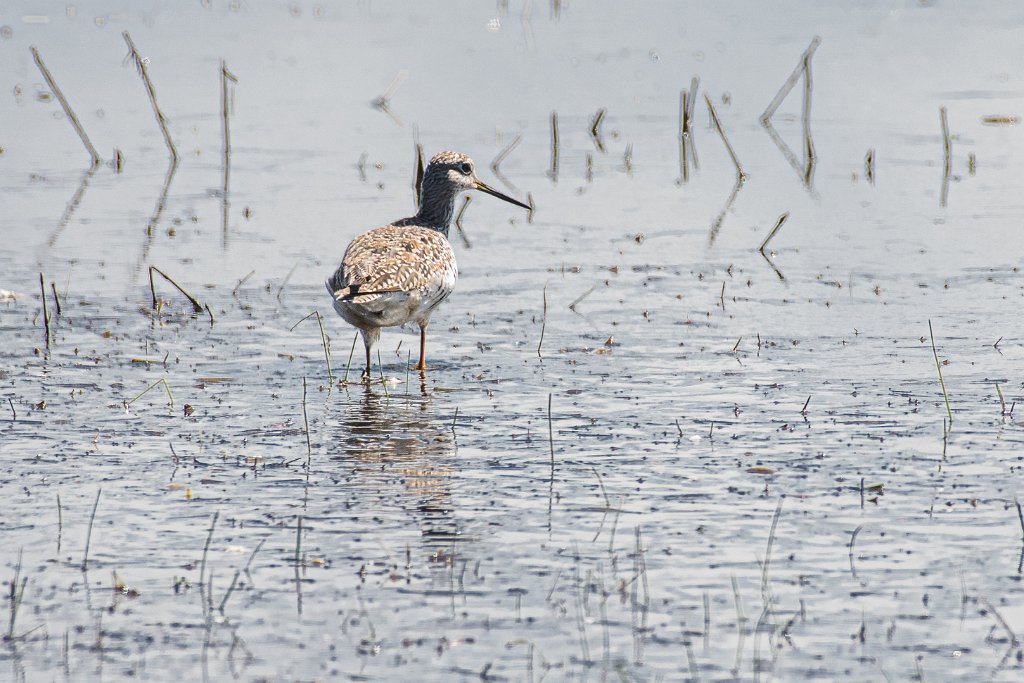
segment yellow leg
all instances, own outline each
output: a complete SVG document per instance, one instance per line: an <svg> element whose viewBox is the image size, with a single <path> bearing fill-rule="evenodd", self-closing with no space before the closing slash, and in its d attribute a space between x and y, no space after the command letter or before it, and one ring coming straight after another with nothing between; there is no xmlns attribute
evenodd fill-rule
<svg viewBox="0 0 1024 683"><path fill-rule="evenodd" d="M416 367L417 370L421 371L425 371L425 344L426 324L421 324L420 354L419 361Z"/></svg>

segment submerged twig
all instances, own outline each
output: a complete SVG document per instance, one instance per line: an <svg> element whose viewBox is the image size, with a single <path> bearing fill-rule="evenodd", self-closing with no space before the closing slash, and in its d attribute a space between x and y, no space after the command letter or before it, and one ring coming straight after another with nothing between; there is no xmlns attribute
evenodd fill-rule
<svg viewBox="0 0 1024 683"><path fill-rule="evenodd" d="M91 536L95 517L102 492L102 487L98 488L87 529L87 533L83 558L81 568L83 572L87 571L88 565L89 552L91 543Z"/></svg>
<svg viewBox="0 0 1024 683"><path fill-rule="evenodd" d="M82 199L91 179L99 169L99 165L91 165L82 175L80 181L74 193L66 205L63 213L56 226L47 241L48 246L53 247L64 230L80 204Z"/></svg>
<svg viewBox="0 0 1024 683"><path fill-rule="evenodd" d="M170 186L176 172L178 164L178 160L176 156L172 156L155 206L147 225L146 231L147 237L152 237L161 217L166 204ZM144 261L148 253L149 241L147 241L143 253L143 259Z"/></svg>
<svg viewBox="0 0 1024 683"><path fill-rule="evenodd" d="M740 190L744 185L744 178L738 176L724 206L712 223L709 235L709 245L713 245L724 221L725 216L729 211L735 201Z"/></svg>

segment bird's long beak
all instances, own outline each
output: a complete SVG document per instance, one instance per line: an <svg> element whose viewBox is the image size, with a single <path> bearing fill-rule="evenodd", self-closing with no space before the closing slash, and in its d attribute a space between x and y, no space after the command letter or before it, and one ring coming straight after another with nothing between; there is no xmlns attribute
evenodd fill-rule
<svg viewBox="0 0 1024 683"><path fill-rule="evenodd" d="M484 192L502 200L528 210L533 210L530 206L521 202L498 191L487 185L480 180L476 180L474 184L474 189Z"/></svg>

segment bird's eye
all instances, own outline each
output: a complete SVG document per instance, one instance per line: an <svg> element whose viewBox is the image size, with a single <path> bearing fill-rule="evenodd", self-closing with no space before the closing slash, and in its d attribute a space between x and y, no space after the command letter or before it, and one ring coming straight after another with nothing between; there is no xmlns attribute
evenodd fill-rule
<svg viewBox="0 0 1024 683"><path fill-rule="evenodd" d="M463 162L460 166L461 172L465 175L470 175L472 172L472 165L467 162Z"/></svg>

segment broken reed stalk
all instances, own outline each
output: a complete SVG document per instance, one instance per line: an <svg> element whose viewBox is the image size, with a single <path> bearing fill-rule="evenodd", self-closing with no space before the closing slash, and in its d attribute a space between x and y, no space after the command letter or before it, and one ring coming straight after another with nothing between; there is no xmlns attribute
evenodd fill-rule
<svg viewBox="0 0 1024 683"><path fill-rule="evenodd" d="M784 498L780 498L773 516L768 537L764 562L762 568L762 595L765 601L765 607L768 608L768 594L769 570L771 559L771 554L776 532L777 524L781 514Z"/></svg>
<svg viewBox="0 0 1024 683"><path fill-rule="evenodd" d="M174 404L173 397L170 391L169 386L165 378L161 378L152 384L139 394L132 399L126 402L126 406L129 406L157 386L163 384L169 400L170 405L173 409Z"/></svg>
<svg viewBox="0 0 1024 683"><path fill-rule="evenodd" d="M98 489L90 517L87 529L87 533L83 558L81 568L83 572L87 571L88 565L89 552L91 543L91 536L95 518L102 491L102 487L98 488Z"/></svg>
<svg viewBox="0 0 1024 683"><path fill-rule="evenodd" d="M689 178L689 166L687 150L688 140L689 135L688 128L688 102L689 92L685 89L680 92L680 122L679 126L680 160L680 175L682 183L688 182Z"/></svg>
<svg viewBox="0 0 1024 683"><path fill-rule="evenodd" d="M723 128L710 98L705 92L704 97L710 113L712 120L724 143L732 161L736 168L738 182L742 183L747 177L731 145L728 140Z"/></svg>
<svg viewBox="0 0 1024 683"><path fill-rule="evenodd" d="M207 537L205 542L201 560L200 569L199 585L202 587L205 573L207 557L212 538L219 515L219 509L213 515Z"/></svg>
<svg viewBox="0 0 1024 683"><path fill-rule="evenodd" d="M1020 642L1016 634L998 610L992 605L990 601L983 597L979 598L979 600L988 610L992 614L1008 635L1012 647L1015 648L1019 646Z"/></svg>
<svg viewBox="0 0 1024 683"><path fill-rule="evenodd" d="M576 312L576 305L580 303L583 299L590 295L592 292L596 290L597 286L596 284L589 289L574 300L568 307L572 311Z"/></svg>
<svg viewBox="0 0 1024 683"><path fill-rule="evenodd" d="M407 358L405 392L408 397L409 395L409 389L411 369L411 349L407 353Z"/></svg>
<svg viewBox="0 0 1024 683"><path fill-rule="evenodd" d="M225 162L225 187L227 187L227 182L229 165L228 162L231 148L230 139L229 114L231 108L230 85L238 83L238 79L233 73L229 71L224 60L221 60L220 65L221 87L221 109L223 140L223 150Z"/></svg>
<svg viewBox="0 0 1024 683"><path fill-rule="evenodd" d="M784 212L777 220L776 224L761 244L758 249L764 256L765 248L770 241L777 233L788 218L790 212Z"/></svg>
<svg viewBox="0 0 1024 683"><path fill-rule="evenodd" d="M192 305L195 313L199 313L203 312L204 308L195 297L190 294L171 278L157 267L150 265L149 270L153 310L157 310L157 302L153 280L153 273L155 272L160 275L168 282L174 286L177 290L187 298Z"/></svg>
<svg viewBox="0 0 1024 683"><path fill-rule="evenodd" d="M291 269L282 283L278 290L276 297L279 302L280 302L285 288L296 270L299 264L297 262Z"/></svg>
<svg viewBox="0 0 1024 683"><path fill-rule="evenodd" d="M513 140L495 156L490 165L491 170L498 176L502 175L499 169L500 165L504 160L520 143L522 139L522 134L517 134Z"/></svg>
<svg viewBox="0 0 1024 683"><path fill-rule="evenodd" d="M22 558L23 549L19 549L18 563L16 564L14 577L10 584L10 614L8 631L4 640L9 642L15 640L15 627L17 614L21 604L28 577L21 578ZM20 589L19 586L19 578L20 580Z"/></svg>
<svg viewBox="0 0 1024 683"><path fill-rule="evenodd" d="M177 157L172 156L154 210L147 224L146 233L150 238L154 233L165 207L170 185L173 179L177 169L178 161ZM148 252L148 241L146 251L144 251L143 260Z"/></svg>
<svg viewBox="0 0 1024 683"><path fill-rule="evenodd" d="M144 83L153 111L175 165L178 160L178 153L169 132L166 119L157 102L154 88L148 73L148 59L144 59L138 51L128 32L124 31L122 35L129 49L129 58L133 60L137 70Z"/></svg>
<svg viewBox="0 0 1024 683"><path fill-rule="evenodd" d="M378 355L378 366L380 374L380 380L386 396L389 400L390 394L387 386L387 382L383 371L383 365L379 348L378 349L377 353ZM369 377L367 377L367 381L369 381Z"/></svg>
<svg viewBox="0 0 1024 683"><path fill-rule="evenodd" d="M760 118L762 125L767 127L769 120L785 98L795 85L797 81L804 72L806 66L822 40L816 35L812 40L809 46L802 55L796 66L790 75L783 84Z"/></svg>
<svg viewBox="0 0 1024 683"><path fill-rule="evenodd" d="M553 183L557 183L559 164L559 141L557 111L552 111L550 120L551 122L551 166L548 172L549 177Z"/></svg>
<svg viewBox="0 0 1024 683"><path fill-rule="evenodd" d="M232 296L236 296L238 291L243 284L255 273L255 270L251 270L251 271L237 282L236 285L231 292Z"/></svg>
<svg viewBox="0 0 1024 683"><path fill-rule="evenodd" d="M329 386L333 386L334 380L330 359L329 346L329 340L324 330L322 323L322 317L317 310L314 311L301 319L288 329L290 333L301 323L315 316L319 327L329 379Z"/></svg>
<svg viewBox="0 0 1024 683"><path fill-rule="evenodd" d="M591 123L590 134L598 151L602 153L606 152L600 133L600 126L606 113L605 109L601 108L596 113Z"/></svg>
<svg viewBox="0 0 1024 683"><path fill-rule="evenodd" d="M351 363L354 355L354 351L359 335L357 331L354 336L347 363L345 373L342 380L342 383L347 384L347 379L351 367Z"/></svg>
<svg viewBox="0 0 1024 683"><path fill-rule="evenodd" d="M325 333L322 323L322 316L317 312L317 320L320 332L325 355L325 360L329 378L330 386L333 386L334 380L330 359L329 344L329 339Z"/></svg>
<svg viewBox="0 0 1024 683"><path fill-rule="evenodd" d="M953 417L951 412L950 405L946 388L941 370L941 365L937 353L931 321L928 322L932 348L939 380L944 399L950 426L951 427L953 423Z"/></svg>
<svg viewBox="0 0 1024 683"><path fill-rule="evenodd" d="M63 525L62 520L62 507L60 497L58 493L57 496L58 525L57 544L56 553L60 553L62 537L62 529Z"/></svg>
<svg viewBox="0 0 1024 683"><path fill-rule="evenodd" d="M261 539L257 546L251 554L244 569L245 572L248 573L251 565L255 557L261 549L265 543L266 539Z"/></svg>
<svg viewBox="0 0 1024 683"><path fill-rule="evenodd" d="M416 158L413 186L416 204L416 208L419 209L421 198L421 191L422 183L425 171L423 149L421 144L418 141L415 146Z"/></svg>
<svg viewBox="0 0 1024 683"><path fill-rule="evenodd" d="M855 568L854 557L854 545L857 537L864 525L858 525L852 533L848 549L849 564L852 576L856 581L857 577Z"/></svg>
<svg viewBox="0 0 1024 683"><path fill-rule="evenodd" d="M302 409L304 421L304 428L307 446L307 470L311 460L311 442L306 404L307 386L306 379L304 376L302 386L303 390L302 397Z"/></svg>
<svg viewBox="0 0 1024 683"><path fill-rule="evenodd" d="M38 50L32 45L30 49L37 66L43 75L47 83L59 102L65 114L71 123L91 157L91 166L96 168L101 162L101 158L92 144L81 123L62 92L57 85L50 72L43 62Z"/></svg>
<svg viewBox="0 0 1024 683"><path fill-rule="evenodd" d="M58 294L55 286L55 282L51 282L51 288L56 308L56 314L58 317L62 315L62 308Z"/></svg>
<svg viewBox="0 0 1024 683"><path fill-rule="evenodd" d="M546 287L545 283L542 294L543 300L542 323L542 327L537 348L537 352L538 358L542 358L541 349L544 337L546 325L547 306Z"/></svg>
<svg viewBox="0 0 1024 683"><path fill-rule="evenodd" d="M237 84L237 78L227 69L226 62L222 59L220 63L221 95L221 108L223 143L223 177L221 203L222 211L222 238L226 248L229 228L229 214L230 206L229 202L230 172L231 165L230 161L231 153L229 115L232 107L231 84Z"/></svg>
<svg viewBox="0 0 1024 683"><path fill-rule="evenodd" d="M302 515L298 515L297 518L296 547L295 546L294 564L297 574L300 564L301 543L302 531L302 522L303 520Z"/></svg>
<svg viewBox="0 0 1024 683"><path fill-rule="evenodd" d="M942 130L944 154L943 179L941 196L940 197L940 206L945 207L947 203L949 182L951 173L952 157L952 145L949 131L946 106L940 107L940 121Z"/></svg>
<svg viewBox="0 0 1024 683"><path fill-rule="evenodd" d="M1019 521L1021 527L1022 541L1024 541L1024 512L1020 503L1016 499L1014 501L1018 515Z"/></svg>
<svg viewBox="0 0 1024 683"><path fill-rule="evenodd" d="M51 338L50 321L47 305L43 273L40 272L39 276L44 320L45 346L49 350Z"/></svg>
<svg viewBox="0 0 1024 683"><path fill-rule="evenodd" d="M696 76L692 77L689 92L687 97L688 105L686 114L687 122L687 127L686 132L689 145L690 156L694 170L699 170L699 161L695 145L695 139L693 133L693 124L699 86L701 80Z"/></svg>
<svg viewBox="0 0 1024 683"><path fill-rule="evenodd" d="M240 570L236 570L234 577L218 608L218 612L222 615L224 614L224 610L228 600L235 588L240 574Z"/></svg>
<svg viewBox="0 0 1024 683"><path fill-rule="evenodd" d="M464 245L467 249L471 248L471 244L462 226L462 218L472 199L468 194L464 199L462 206L456 216L455 221L455 225L459 234L463 241Z"/></svg>
<svg viewBox="0 0 1024 683"><path fill-rule="evenodd" d="M812 56L805 53L802 60L804 80L804 89L802 107L802 123L804 150L804 166L803 181L806 187L810 188L816 163L816 155L811 134L810 125L812 94L813 86L810 60Z"/></svg>
<svg viewBox="0 0 1024 683"><path fill-rule="evenodd" d="M552 407L552 394L549 392L548 403L548 416L549 438L549 446L551 463L552 473L554 470L554 459L553 436Z"/></svg>

